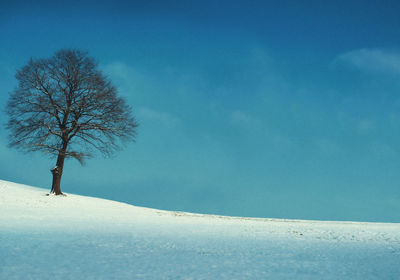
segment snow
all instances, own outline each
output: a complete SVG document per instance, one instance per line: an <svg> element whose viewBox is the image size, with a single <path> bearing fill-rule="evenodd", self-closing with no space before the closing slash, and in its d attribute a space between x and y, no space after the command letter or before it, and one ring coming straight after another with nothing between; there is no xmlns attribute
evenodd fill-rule
<svg viewBox="0 0 400 280"><path fill-rule="evenodd" d="M46 195L48 190L23 185L0 180L0 279L400 279L400 224L390 223L373 223L264 219L217 216L165 211L134 206L113 201L70 194L63 196Z"/></svg>

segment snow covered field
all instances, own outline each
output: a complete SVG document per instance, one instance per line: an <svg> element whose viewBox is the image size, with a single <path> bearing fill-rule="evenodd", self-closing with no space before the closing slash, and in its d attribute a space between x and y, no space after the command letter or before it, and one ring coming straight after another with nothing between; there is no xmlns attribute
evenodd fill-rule
<svg viewBox="0 0 400 280"><path fill-rule="evenodd" d="M400 279L400 224L335 222L238 218L164 211L144 208L107 200L69 194L65 197L46 196L47 190L21 185L0 180L0 279Z"/></svg>

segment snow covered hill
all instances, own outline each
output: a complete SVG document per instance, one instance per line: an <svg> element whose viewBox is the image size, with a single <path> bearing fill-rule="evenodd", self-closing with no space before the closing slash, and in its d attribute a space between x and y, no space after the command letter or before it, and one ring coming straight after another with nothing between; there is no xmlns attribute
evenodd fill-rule
<svg viewBox="0 0 400 280"><path fill-rule="evenodd" d="M0 180L0 279L400 279L400 224L378 223L334 222L241 218L173 212L144 208L107 200L70 194L66 196L46 196L47 190L13 183Z"/></svg>

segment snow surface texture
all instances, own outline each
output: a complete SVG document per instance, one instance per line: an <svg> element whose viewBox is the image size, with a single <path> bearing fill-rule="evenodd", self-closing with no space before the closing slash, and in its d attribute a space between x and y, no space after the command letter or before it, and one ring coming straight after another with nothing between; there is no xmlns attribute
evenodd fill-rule
<svg viewBox="0 0 400 280"><path fill-rule="evenodd" d="M0 180L0 279L364 279L400 279L400 224L305 221L295 220L259 219L205 215L164 211L139 207L107 200L70 194L66 196L46 196L47 190L21 185Z"/></svg>

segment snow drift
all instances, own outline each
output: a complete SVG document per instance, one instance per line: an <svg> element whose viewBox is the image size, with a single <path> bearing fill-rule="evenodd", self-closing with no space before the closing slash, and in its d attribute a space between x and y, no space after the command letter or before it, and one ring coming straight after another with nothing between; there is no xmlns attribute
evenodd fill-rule
<svg viewBox="0 0 400 280"><path fill-rule="evenodd" d="M48 190L12 183L0 180L0 279L398 279L400 272L400 224L380 223L334 222L246 218L206 215L165 211L139 207L113 201L70 194L66 196L47 196Z"/></svg>

